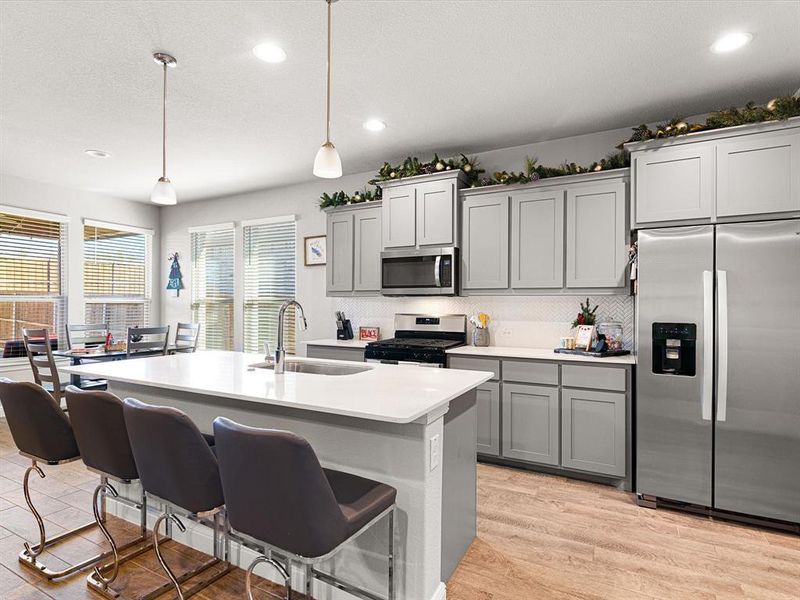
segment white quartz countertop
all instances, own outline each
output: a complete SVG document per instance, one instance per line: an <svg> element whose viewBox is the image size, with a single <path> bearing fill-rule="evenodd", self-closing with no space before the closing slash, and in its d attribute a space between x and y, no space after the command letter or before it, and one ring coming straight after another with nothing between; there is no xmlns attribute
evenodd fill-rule
<svg viewBox="0 0 800 600"><path fill-rule="evenodd" d="M511 347L496 346L478 347L466 345L447 350L447 354L460 355L478 358L515 358L524 359L547 360L562 362L579 362L597 364L619 364L632 365L636 364L636 355L627 355L598 358L589 356L555 353L553 349L539 348Z"/></svg>
<svg viewBox="0 0 800 600"><path fill-rule="evenodd" d="M196 353L96 363L61 368L63 372L108 379L111 383L118 382L228 398L392 423L409 423L440 408L453 399L489 380L493 374L488 372L436 369L414 366L369 364L313 359L286 359L326 364L370 367L366 371L352 375L336 376L288 372L280 376L268 369L249 369L250 365L264 361L262 355L222 351L201 351Z"/></svg>
<svg viewBox="0 0 800 600"><path fill-rule="evenodd" d="M355 339L349 340L327 339L318 339L320 340L303 341L299 341L298 344L304 344L308 346L323 346L347 348L364 349L369 342Z"/></svg>

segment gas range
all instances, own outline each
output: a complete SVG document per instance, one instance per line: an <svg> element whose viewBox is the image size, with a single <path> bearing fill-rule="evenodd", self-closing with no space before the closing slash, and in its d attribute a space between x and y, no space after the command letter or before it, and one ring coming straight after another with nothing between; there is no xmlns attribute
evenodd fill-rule
<svg viewBox="0 0 800 600"><path fill-rule="evenodd" d="M466 315L451 315L439 316L412 314L395 314L395 338L368 343L365 350L365 358L367 362L377 362L393 364L417 364L421 366L442 367L446 366L446 350L466 344Z"/></svg>

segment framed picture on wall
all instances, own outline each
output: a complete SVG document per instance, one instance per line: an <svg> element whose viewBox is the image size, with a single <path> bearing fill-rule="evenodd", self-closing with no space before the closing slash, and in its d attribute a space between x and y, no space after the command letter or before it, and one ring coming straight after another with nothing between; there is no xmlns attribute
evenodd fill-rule
<svg viewBox="0 0 800 600"><path fill-rule="evenodd" d="M326 235L310 236L304 238L304 266L315 266L326 265L327 260L326 243Z"/></svg>

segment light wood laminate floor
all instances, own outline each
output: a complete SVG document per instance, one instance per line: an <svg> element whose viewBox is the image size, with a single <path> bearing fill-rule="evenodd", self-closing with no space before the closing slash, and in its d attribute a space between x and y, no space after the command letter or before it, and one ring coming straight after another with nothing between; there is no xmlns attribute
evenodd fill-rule
<svg viewBox="0 0 800 600"><path fill-rule="evenodd" d="M479 465L478 538L448 583L447 600L609 599L620 600L675 599L700 600L731 599L800 600L800 536L782 533L663 510L637 508L631 495L600 485L486 465ZM85 587L85 573L54 584L23 568L16 559L24 540L36 540L35 522L25 507L20 481L28 462L17 454L4 419L0 419L0 599L9 600L63 599L68 600L99 599ZM33 497L52 533L90 520L91 494L97 479L78 463L46 469L46 479L32 478ZM151 552L122 568L119 585L133 597L165 581ZM82 537L54 548L48 560L56 565L102 550L103 539L98 530L91 530ZM243 600L243 572L237 569L197 596L201 600ZM202 559L195 551L171 542L167 559L180 573ZM259 578L257 600L279 597L281 588ZM121 536L135 535L135 528L115 519L113 530Z"/></svg>

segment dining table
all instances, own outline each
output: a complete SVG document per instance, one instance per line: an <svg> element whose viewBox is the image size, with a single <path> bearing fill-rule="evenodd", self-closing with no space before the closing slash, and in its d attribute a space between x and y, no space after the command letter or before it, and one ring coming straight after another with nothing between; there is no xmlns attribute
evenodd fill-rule
<svg viewBox="0 0 800 600"><path fill-rule="evenodd" d="M102 362L124 360L128 358L127 349L122 349L110 350L106 351L99 347L97 348L80 348L53 350L51 354L55 357L68 358L72 366L76 366L90 362ZM130 358L138 358L161 355L161 350L154 350L151 352L148 351L144 352L140 351ZM70 374L70 384L81 387L81 375ZM170 354L174 353L176 346L172 344L167 347L167 353Z"/></svg>

